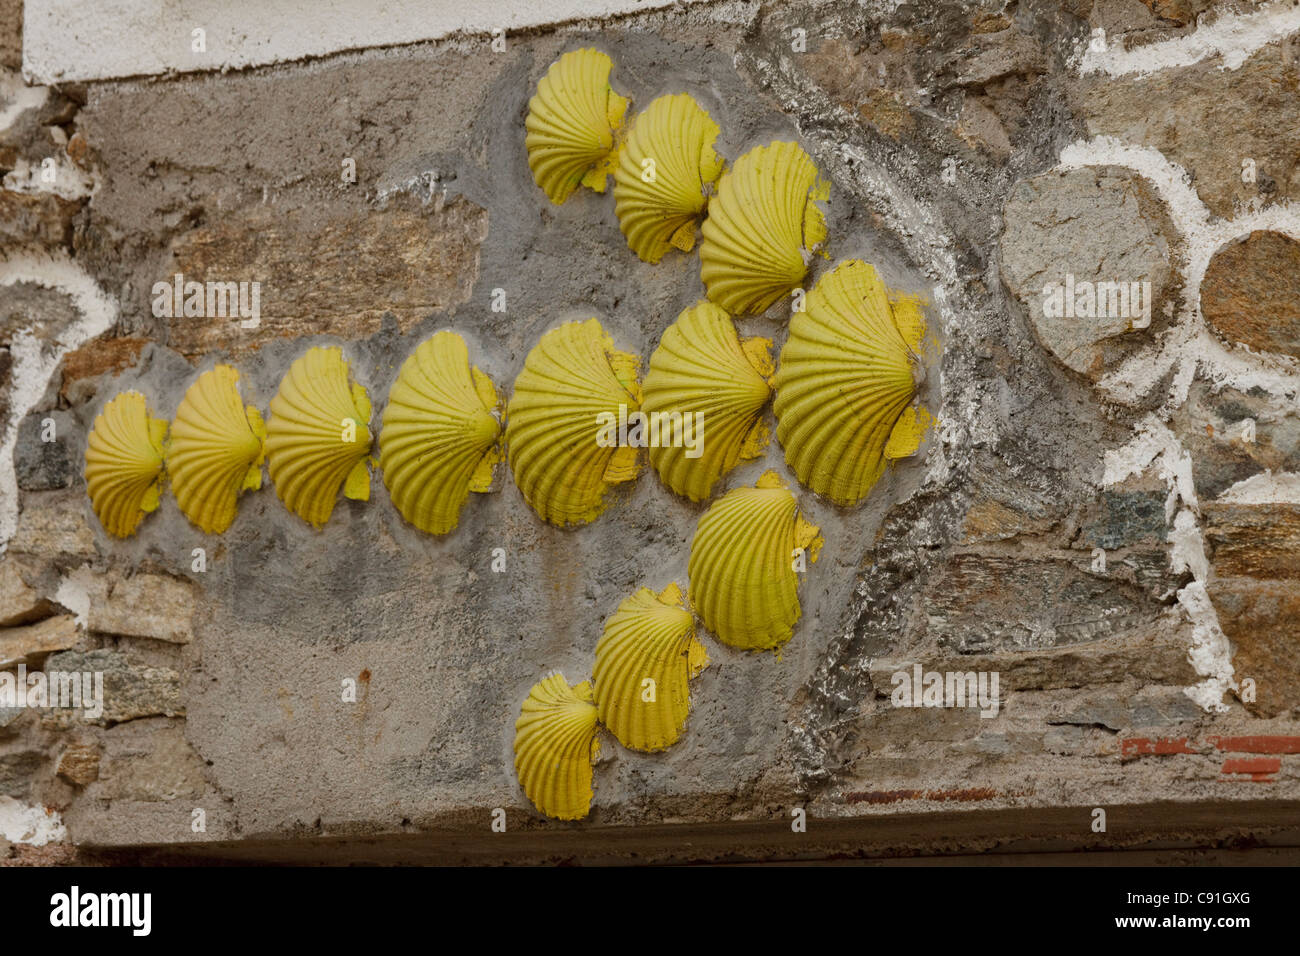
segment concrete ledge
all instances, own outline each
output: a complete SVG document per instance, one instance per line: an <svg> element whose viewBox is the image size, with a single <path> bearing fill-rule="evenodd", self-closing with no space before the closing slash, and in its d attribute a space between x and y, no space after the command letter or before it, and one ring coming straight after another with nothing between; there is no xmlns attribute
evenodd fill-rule
<svg viewBox="0 0 1300 956"><path fill-rule="evenodd" d="M1053 865L1146 865L1190 862L1295 865L1300 862L1300 801L1254 801L1238 803L1175 804L1166 801L1110 808L1107 833L1091 833L1087 807L1069 807L893 815L871 818L809 819L807 833L792 833L785 819L628 827L573 828L491 833L488 827L365 837L328 837L144 847L128 850L82 847L79 862L136 865L194 865L270 863L293 865L531 864L724 863L826 861L849 863L909 863Z"/></svg>

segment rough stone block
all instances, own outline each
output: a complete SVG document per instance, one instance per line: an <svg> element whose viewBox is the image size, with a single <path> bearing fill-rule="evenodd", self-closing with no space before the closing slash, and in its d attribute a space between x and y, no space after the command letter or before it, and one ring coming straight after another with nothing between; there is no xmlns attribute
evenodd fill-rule
<svg viewBox="0 0 1300 956"><path fill-rule="evenodd" d="M1272 351L1300 357L1300 242L1278 233L1258 231L1218 251L1210 263L1201 286L1201 308L1207 324L1227 342L1244 344L1258 351Z"/></svg>
<svg viewBox="0 0 1300 956"><path fill-rule="evenodd" d="M74 743L66 747L59 758L56 769L58 775L76 786L83 787L97 780L99 776L100 750L97 744Z"/></svg>
<svg viewBox="0 0 1300 956"><path fill-rule="evenodd" d="M1172 228L1163 204L1147 181L1130 171L1107 168L1087 168L1063 172L1048 172L1018 184L1005 206L1001 253L1003 278L1011 292L1022 302L1041 343L1066 366L1095 380L1137 341L1144 341L1172 298Z"/></svg>
<svg viewBox="0 0 1300 956"><path fill-rule="evenodd" d="M105 649L84 652L68 651L52 655L46 662L46 670L85 673L103 672L104 711L97 723L113 724L149 716L184 716L185 710L180 691L180 675L172 669L137 665L121 652Z"/></svg>
<svg viewBox="0 0 1300 956"><path fill-rule="evenodd" d="M147 343L147 339L130 337L99 339L68 353L62 359L62 380L61 395L66 399L69 395L69 389L78 381L108 373L117 373L136 363L142 350Z"/></svg>
<svg viewBox="0 0 1300 956"><path fill-rule="evenodd" d="M18 245L39 245L49 247L70 247L72 238L72 220L80 208L80 204L48 193L22 193L0 188L0 242Z"/></svg>
<svg viewBox="0 0 1300 956"><path fill-rule="evenodd" d="M925 631L943 646L964 653L1038 649L1093 641L1142 629L1159 618L1164 611L1139 590L1111 575L1081 570L1089 559L1081 553L1076 561L1048 555L1037 557L996 554L959 553L943 566L928 593L924 608Z"/></svg>
<svg viewBox="0 0 1300 956"><path fill-rule="evenodd" d="M176 240L169 274L157 278L171 283L175 274L183 274L185 281L260 282L260 327L243 330L239 317L225 318L176 316L167 320L170 345L190 357L220 349L241 353L276 338L326 333L353 340L377 332L383 313L391 311L404 331L429 315L466 301L478 273L479 246L487 234L487 211L462 198L434 208L394 201L386 207L333 211L278 209L259 205L221 217L219 223L191 231Z"/></svg>
<svg viewBox="0 0 1300 956"><path fill-rule="evenodd" d="M0 68L18 71L22 66L22 24L23 0L0 0Z"/></svg>
<svg viewBox="0 0 1300 956"><path fill-rule="evenodd" d="M29 567L15 556L0 557L0 627L6 628L29 623L47 616L53 606L40 593L27 584L26 575L30 573Z"/></svg>
<svg viewBox="0 0 1300 956"><path fill-rule="evenodd" d="M1285 715L1300 706L1300 656L1296 655L1297 623L1300 619L1300 505L1229 505L1214 503L1206 507L1206 538L1213 548L1213 575L1208 590L1217 610L1221 628L1235 646L1234 675L1238 681L1248 677L1255 682L1256 701L1245 701L1246 708L1263 716Z"/></svg>
<svg viewBox="0 0 1300 956"><path fill-rule="evenodd" d="M1166 502L1168 494L1165 489L1107 489L1102 492L1097 507L1083 526L1083 540L1085 544L1109 551L1141 544L1162 543L1167 539Z"/></svg>
<svg viewBox="0 0 1300 956"><path fill-rule="evenodd" d="M72 449L74 438L79 432L68 413L56 410L34 413L25 417L20 424L18 437L14 452L14 467L20 489L27 491L45 491L69 487L77 470L77 460L81 457ZM47 430L52 427L53 441L46 441Z"/></svg>
<svg viewBox="0 0 1300 956"><path fill-rule="evenodd" d="M201 795L205 789L202 763L185 737L183 723L156 719L139 720L112 728L105 735L103 756L99 763L99 782L94 795L100 799L157 802Z"/></svg>
<svg viewBox="0 0 1300 956"><path fill-rule="evenodd" d="M1256 579L1237 577L1218 577L1211 584L1209 592L1218 612L1220 625L1237 650L1233 656L1234 678L1239 682L1246 678L1254 680L1256 700L1243 702L1251 712L1267 717L1292 715L1300 705L1300 656L1297 652L1300 623L1300 579Z"/></svg>
<svg viewBox="0 0 1300 956"><path fill-rule="evenodd" d="M21 663L32 663L46 655L73 647L81 640L74 620L71 616L50 617L33 625L6 628L0 631L0 667L8 667Z"/></svg>
<svg viewBox="0 0 1300 956"><path fill-rule="evenodd" d="M94 534L86 520L82 493L73 490L24 494L16 532L8 550L16 553L37 555L47 558L62 556L93 557L95 553Z"/></svg>
<svg viewBox="0 0 1300 956"><path fill-rule="evenodd" d="M140 665L116 650L101 649L84 652L70 650L50 656L45 663L45 670L92 672L104 672L104 713L98 723L120 723L142 717L185 717L185 705L181 699L181 675L168 667L151 667Z"/></svg>
<svg viewBox="0 0 1300 956"><path fill-rule="evenodd" d="M1027 690L1044 690L1120 683L1134 676L1150 684L1187 686L1198 679L1188 659L1190 630L1176 627L1171 623L1135 634L1058 648L973 654L959 654L919 651L911 657L894 656L872 659L870 666L871 681L877 693L889 693L893 673L909 670L915 662L921 662L927 671L980 672L999 673L1000 693Z"/></svg>
<svg viewBox="0 0 1300 956"><path fill-rule="evenodd" d="M1198 496L1204 500L1216 498L1234 484L1266 470L1277 472L1300 471L1300 410L1291 402L1229 388L1215 389L1208 383L1198 382L1192 386L1187 400L1174 415L1170 423L1193 462L1192 475Z"/></svg>
<svg viewBox="0 0 1300 956"><path fill-rule="evenodd" d="M44 763L44 755L38 750L21 750L0 755L0 795L22 800L27 798L30 792L33 778Z"/></svg>
<svg viewBox="0 0 1300 956"><path fill-rule="evenodd" d="M166 575L139 573L125 578L116 574L94 577L88 586L90 602L87 623L89 630L129 636L150 638L180 644L189 643L192 638L192 621L194 610L193 589L189 582Z"/></svg>
<svg viewBox="0 0 1300 956"><path fill-rule="evenodd" d="M1222 577L1246 577L1260 579L1282 578L1300 581L1300 505L1279 503L1258 505L1211 502L1204 505L1205 538L1212 551L1212 563L1215 573Z"/></svg>

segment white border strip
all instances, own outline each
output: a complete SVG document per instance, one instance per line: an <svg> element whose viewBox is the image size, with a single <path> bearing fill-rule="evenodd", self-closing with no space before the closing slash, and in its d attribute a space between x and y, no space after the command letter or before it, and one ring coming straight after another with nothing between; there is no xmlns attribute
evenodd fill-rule
<svg viewBox="0 0 1300 956"><path fill-rule="evenodd" d="M238 69L321 56L337 52L434 40L458 33L483 35L482 56L498 54L502 43L492 44L496 30L509 47L509 32L575 20L641 12L710 0L504 0L492 3L457 0L255 0L117 0L26 0L24 26L24 75L43 84L171 73Z"/></svg>

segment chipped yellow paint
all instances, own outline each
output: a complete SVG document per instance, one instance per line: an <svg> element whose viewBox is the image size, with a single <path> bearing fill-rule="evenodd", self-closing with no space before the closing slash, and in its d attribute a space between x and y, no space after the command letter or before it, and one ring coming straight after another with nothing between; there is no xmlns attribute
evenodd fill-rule
<svg viewBox="0 0 1300 956"><path fill-rule="evenodd" d="M928 412L902 417L912 404L921 372L918 351L926 329L918 300L910 297L891 297L873 267L858 260L847 260L828 273L806 297L805 311L792 315L789 336L781 353L774 410L778 420L777 434L789 464L804 485L840 505L852 505L866 496L885 470L886 459L914 454L931 419Z"/></svg>
<svg viewBox="0 0 1300 956"><path fill-rule="evenodd" d="M814 163L796 143L779 141L747 151L720 179L717 196L710 201L700 250L701 274L709 299L732 314L761 313L802 283L812 255L825 241L827 233L824 213L816 203L829 197L828 184L820 176Z"/></svg>
<svg viewBox="0 0 1300 956"><path fill-rule="evenodd" d="M627 748L645 751L663 750L678 740L684 728L690 707L688 679L707 665L707 654L694 638L694 618L682 605L681 590L674 584L658 595L645 586L623 601L604 626L603 634L596 647L593 676L595 698L600 722Z"/></svg>
<svg viewBox="0 0 1300 956"><path fill-rule="evenodd" d="M604 193L608 177L617 167L618 139L629 102L613 90L608 80L612 64L608 55L591 48L567 52L557 60L539 82L537 92L530 100L525 142L529 165L537 184L554 204L564 203L580 184Z"/></svg>
<svg viewBox="0 0 1300 956"><path fill-rule="evenodd" d="M894 320L909 350L918 357L922 354L927 327L924 317L922 301L919 296L893 292L888 296Z"/></svg>
<svg viewBox="0 0 1300 956"><path fill-rule="evenodd" d="M261 488L266 429L260 412L254 407L244 405L239 392L239 371L221 363L200 376L187 390L173 420L166 456L167 469L179 509L202 531L216 535L228 529L236 516L238 496L245 490Z"/></svg>
<svg viewBox="0 0 1300 956"><path fill-rule="evenodd" d="M741 345L746 357L761 377L770 382L775 372L775 363L773 357L773 342L771 338L755 336L742 340Z"/></svg>
<svg viewBox="0 0 1300 956"><path fill-rule="evenodd" d="M456 528L460 512L472 491L485 491L491 486L493 467L501 458L501 402L488 376L469 365L468 348L461 335L442 330L420 344L404 362L391 389L383 415L379 441L383 479L395 506L407 521L429 534L443 535Z"/></svg>
<svg viewBox="0 0 1300 956"><path fill-rule="evenodd" d="M826 260L830 258L824 248L828 234L824 211L815 203L822 202L829 202L830 188L830 181L818 173L808 193L808 201L804 209L803 228L804 232L803 245L809 253L815 252Z"/></svg>
<svg viewBox="0 0 1300 956"><path fill-rule="evenodd" d="M622 231L634 253L645 262L656 263L673 247L689 253L694 248L696 228L706 209L708 197L723 168L723 159L712 148L720 128L688 93L658 97L636 119L621 151L614 184L615 207Z"/></svg>
<svg viewBox="0 0 1300 956"><path fill-rule="evenodd" d="M692 542L689 562L690 602L707 628L726 644L743 649L773 649L790 639L801 612L798 594L799 573L794 570L802 552L803 560L809 568L818 556L823 542L818 528L801 516L794 496L774 471L767 471L754 486L734 489L715 502L701 518Z"/></svg>
<svg viewBox="0 0 1300 956"><path fill-rule="evenodd" d="M687 653L687 670L688 678L693 678L707 668L711 662L706 649L701 643L692 636L689 642ZM679 585L673 582L658 594L658 598L661 602L671 605L687 606L685 595Z"/></svg>
<svg viewBox="0 0 1300 956"><path fill-rule="evenodd" d="M692 639L688 651L688 677L693 678L707 668L711 662L706 649L699 641Z"/></svg>
<svg viewBox="0 0 1300 956"><path fill-rule="evenodd" d="M604 510L606 492L614 485L635 479L642 467L642 450L628 445L602 444L602 421L618 421L641 407L638 357L618 351L597 318L566 323L545 333L528 355L508 405L506 434L510 466L523 497L544 520L559 526L590 522Z"/></svg>
<svg viewBox="0 0 1300 956"><path fill-rule="evenodd" d="M268 468L278 496L292 512L320 529L332 513L341 486L345 496L357 500L369 500L370 402L364 387L349 381L349 367L339 347L313 347L291 365L270 405L266 444Z"/></svg>
<svg viewBox="0 0 1300 956"><path fill-rule="evenodd" d="M761 416L772 391L764 374L771 375L770 340L752 339L742 343L729 316L715 304L703 301L683 311L665 332L651 359L645 382L643 409L649 418L648 428L659 437L649 448L649 460L668 488L697 502L708 498L717 480L741 462L759 456L769 440L769 429Z"/></svg>
<svg viewBox="0 0 1300 956"><path fill-rule="evenodd" d="M107 403L94 421L87 443L85 474L86 488L96 515L107 532L118 537L128 537L134 533L145 514L154 511L160 503L164 465L164 445L167 429L167 421L150 417L144 394L128 390Z"/></svg>
<svg viewBox="0 0 1300 956"><path fill-rule="evenodd" d="M886 459L896 460L912 456L916 453L933 422L931 415L926 408L909 406L902 413L892 429L883 453Z"/></svg>
<svg viewBox="0 0 1300 956"><path fill-rule="evenodd" d="M593 765L599 751L597 712L590 681L570 686L558 672L535 684L523 704L515 726L514 750L516 774L527 798L545 815L564 820L582 819L588 815L593 794L592 783Z"/></svg>

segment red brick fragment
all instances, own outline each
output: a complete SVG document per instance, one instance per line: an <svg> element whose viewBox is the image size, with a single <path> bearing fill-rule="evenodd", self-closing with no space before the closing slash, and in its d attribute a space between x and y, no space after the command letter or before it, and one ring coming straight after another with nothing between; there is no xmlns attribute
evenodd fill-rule
<svg viewBox="0 0 1300 956"><path fill-rule="evenodd" d="M1220 772L1226 775L1247 775L1252 782L1271 782L1274 775L1281 770L1281 757L1251 757L1247 758L1229 757L1224 762Z"/></svg>
<svg viewBox="0 0 1300 956"><path fill-rule="evenodd" d="M1260 754L1293 754L1300 753L1300 736L1276 735L1255 735L1253 736L1221 737L1210 737L1209 739L1219 751Z"/></svg>
<svg viewBox="0 0 1300 956"><path fill-rule="evenodd" d="M1133 738L1124 738L1121 742L1121 758L1128 759L1145 756L1158 756L1178 754L1194 754L1198 752L1191 748L1186 737L1174 738Z"/></svg>

